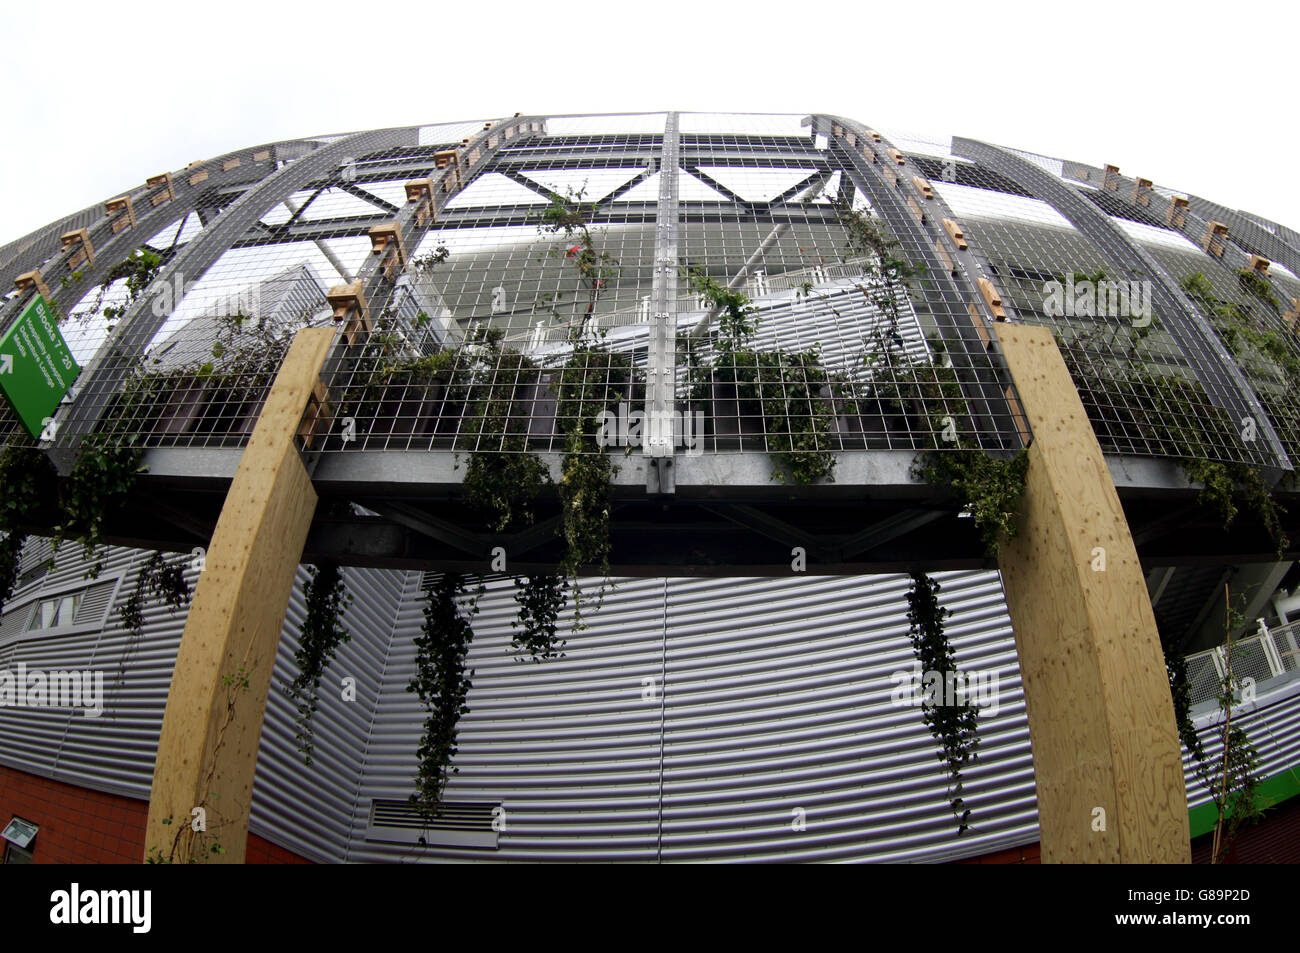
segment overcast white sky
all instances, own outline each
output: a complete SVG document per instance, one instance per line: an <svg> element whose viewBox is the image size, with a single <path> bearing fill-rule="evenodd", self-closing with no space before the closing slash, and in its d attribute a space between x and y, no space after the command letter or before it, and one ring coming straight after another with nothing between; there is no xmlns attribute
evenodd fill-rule
<svg viewBox="0 0 1300 953"><path fill-rule="evenodd" d="M59 1L0 11L6 54L0 61L0 87L6 131L0 191L0 244L143 182L147 176L248 145L306 135L527 113L666 110L836 113L891 129L961 135L1120 169L1300 228L1300 192L1291 183L1298 136L1294 108L1297 7L1294 3L1214 4L929 2L888 9L861 0L815 4L702 0L436 3L371 2L118 4Z"/></svg>

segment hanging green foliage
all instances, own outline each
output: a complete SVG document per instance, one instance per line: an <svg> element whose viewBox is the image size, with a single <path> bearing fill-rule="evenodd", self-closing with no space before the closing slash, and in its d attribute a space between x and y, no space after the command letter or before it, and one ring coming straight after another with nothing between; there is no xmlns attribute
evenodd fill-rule
<svg viewBox="0 0 1300 953"><path fill-rule="evenodd" d="M4 536L0 540L0 608L10 598L17 582L20 559L27 535L21 527L36 514L52 505L55 472L46 455L34 447L8 444L0 453L0 531Z"/></svg>
<svg viewBox="0 0 1300 953"><path fill-rule="evenodd" d="M462 484L471 503L486 515L489 527L495 532L515 531L534 525L536 502L550 482L549 472L539 456L529 449L529 407L525 388L538 383L541 373L534 362L514 350L503 348L500 329L481 329L469 336L455 357L445 405L463 408L456 447L471 454Z"/></svg>
<svg viewBox="0 0 1300 953"><path fill-rule="evenodd" d="M1177 461L1190 481L1203 483L1196 501L1219 515L1225 532L1232 527L1242 505L1256 514L1273 541L1280 560L1291 544L1281 525L1281 517L1286 511L1275 499L1270 489L1256 469L1244 463L1225 463L1213 460L1184 458Z"/></svg>
<svg viewBox="0 0 1300 953"><path fill-rule="evenodd" d="M314 716L318 708L321 682L326 669L335 656L340 645L350 641L350 634L339 620L353 600L346 590L341 569L336 563L307 567L309 577L303 584L306 613L299 631L298 647L294 654L299 672L286 691L296 706L296 728L295 739L306 764L311 766L314 749Z"/></svg>
<svg viewBox="0 0 1300 953"><path fill-rule="evenodd" d="M609 574L611 494L610 485L615 469L610 456L597 440L602 413L616 411L620 402L629 400L632 377L631 361L624 355L612 354L600 344L576 343L560 374L557 396L557 423L566 437L559 492L565 552L559 567L561 575L572 580L575 601L574 630L585 628L584 611L603 602L605 587L603 581L594 599L583 592L577 580L584 567L595 567L603 578Z"/></svg>
<svg viewBox="0 0 1300 953"><path fill-rule="evenodd" d="M1177 727L1181 744L1195 757L1198 763L1203 765L1205 761L1204 750L1190 716L1190 684L1185 657L1179 650L1169 645L1162 645Z"/></svg>
<svg viewBox="0 0 1300 953"><path fill-rule="evenodd" d="M947 765L950 804L959 823L958 836L969 828L970 811L963 797L963 769L977 758L978 737L977 708L969 703L955 704L955 699L943 698L937 705L927 696L922 704L924 722L942 749L939 759ZM955 680L958 670L955 654L945 632L944 620L950 613L938 603L940 584L922 572L912 572L912 585L907 595L908 606L909 638L924 677L934 678L944 686ZM950 699L954 704L942 704Z"/></svg>
<svg viewBox="0 0 1300 953"><path fill-rule="evenodd" d="M733 388L738 401L757 401L761 407L766 443L778 465L773 478L805 484L832 477L835 465L833 433L836 400L851 402L851 394L844 381L832 377L822 368L818 348L800 351L754 349L748 343L757 329L757 312L743 292L724 286L700 270L692 268L685 271L692 290L717 312L719 333L712 361L693 365L690 373L697 395L704 396L711 384ZM853 412L855 408L846 406L843 412Z"/></svg>
<svg viewBox="0 0 1300 953"><path fill-rule="evenodd" d="M517 649L523 649L534 662L565 656L563 650L566 641L557 636L558 617L566 602L568 580L562 575L542 575L515 578L515 600L518 606L518 618L511 623L515 633L511 644Z"/></svg>
<svg viewBox="0 0 1300 953"><path fill-rule="evenodd" d="M436 816L440 807L451 761L458 750L456 741L458 720L467 711L466 698L472 684L473 671L465 671L466 656L473 637L472 618L477 612L477 601L483 590L482 586L471 593L464 576L449 572L436 580L430 589L424 612L422 634L416 638L416 672L406 691L417 693L427 712L422 741L417 753L419 767L416 779L416 792L410 799L427 816Z"/></svg>
<svg viewBox="0 0 1300 953"><path fill-rule="evenodd" d="M950 486L969 509L975 525L988 552L996 558L1003 540L1013 539L1017 536L1020 502L1025 489L1029 463L1028 452L1025 448L1009 459L996 458L978 449L963 447L958 449L931 451L919 457L915 472L932 484Z"/></svg>
<svg viewBox="0 0 1300 953"><path fill-rule="evenodd" d="M120 659L117 675L117 685L121 684L134 651L143 637L144 611L149 599L155 599L173 612L187 605L191 596L190 586L184 579L184 561L170 562L163 553L154 552L137 573L135 584L129 596L118 608L119 621L127 634L127 643Z"/></svg>
<svg viewBox="0 0 1300 953"><path fill-rule="evenodd" d="M122 319L154 280L162 267L160 255L146 248L138 248L108 271L89 310L80 313L82 318L87 319L102 312L103 317L110 323ZM119 280L125 280L126 298L121 305L104 306L104 301L112 285ZM79 274L73 281L80 281Z"/></svg>
<svg viewBox="0 0 1300 953"><path fill-rule="evenodd" d="M71 473L61 488L60 499L63 521L56 529L56 541L72 538L82 543L84 556L88 559L102 543L105 521L126 502L142 469L140 465L143 453L134 435L124 438L111 434L97 433L89 435L83 440ZM97 577L103 565L97 561L86 574L91 578Z"/></svg>

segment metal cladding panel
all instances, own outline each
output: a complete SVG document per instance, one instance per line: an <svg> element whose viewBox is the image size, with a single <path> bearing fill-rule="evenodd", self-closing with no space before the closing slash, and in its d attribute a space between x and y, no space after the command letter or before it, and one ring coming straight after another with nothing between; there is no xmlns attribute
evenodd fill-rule
<svg viewBox="0 0 1300 953"><path fill-rule="evenodd" d="M473 671L468 713L460 721L457 773L446 786L447 801L501 803L505 809L506 828L496 851L366 843L364 837L371 798L404 798L412 792L425 713L417 697L405 690L414 674L414 639L421 631L423 600L415 573L397 624L356 812L348 859L366 861L461 859L653 860L656 852L660 708L642 701L642 678L659 674L661 661L663 579L624 580L608 594L590 629L570 638L564 658L536 664L509 650L516 608L511 579L490 582L481 603L467 665ZM570 625L568 615L561 616L562 633Z"/></svg>
<svg viewBox="0 0 1300 953"><path fill-rule="evenodd" d="M173 611L147 599L140 638L124 630L117 611L134 587L138 571L151 554L116 548L103 550L103 570L95 581L83 577L89 564L70 543L53 571L17 591L7 605L6 628L17 630L0 634L0 670L14 671L23 662L29 671L90 670L103 675L103 713L94 719L75 709L0 707L0 762L21 770L88 788L143 799L149 798L159 731L186 616L184 610ZM307 573L300 569L281 638L263 732L251 814L250 829L304 856L319 860L340 860L356 797L357 779L392 628L392 617L407 575L400 572L346 569L344 582L355 598L342 620L353 638L341 648L323 687L321 707L316 716L316 765L304 767L294 739L294 707L282 689L296 673L297 628L305 613L301 584ZM21 631L31 599L84 587L100 593L109 582L116 585L111 602L98 599L103 625L42 633ZM333 689L345 674L356 678L356 701L345 704ZM49 551L44 540L33 540L28 549L45 559ZM78 623L93 603L89 597L77 612ZM187 568L186 577L192 588L198 574Z"/></svg>
<svg viewBox="0 0 1300 953"><path fill-rule="evenodd" d="M94 718L74 708L0 708L0 760L11 767L89 788L140 798L149 797L159 728L186 614L148 603L139 638L123 628L117 610L132 591L138 571L150 554L131 549L107 548L98 551L104 567L96 580L84 576L91 563L82 558L81 548L69 542L61 551L55 567L29 586L17 590L7 606L9 616L27 614L21 607L30 597L38 599L75 589L89 590L91 596L84 602L71 629L16 633L0 640L0 668L14 671L20 662L30 671L90 671L103 677L103 713ZM100 608L94 619L87 618L87 609L98 592ZM102 598L105 584L115 582L111 601ZM46 542L34 540L29 545L48 554ZM186 570L186 579L193 585L195 572Z"/></svg>
<svg viewBox="0 0 1300 953"><path fill-rule="evenodd" d="M294 656L306 610L303 586L309 575L300 567L281 635L261 738L250 816L250 830L304 857L321 862L337 862L343 860L365 752L393 630L393 618L408 576L405 572L344 568L344 586L353 599L340 620L350 635L327 668L320 687L318 711L314 715L314 747L311 765L307 765L296 740L296 705L286 692L299 671ZM345 678L353 678L354 699L345 701Z"/></svg>
<svg viewBox="0 0 1300 953"><path fill-rule="evenodd" d="M917 707L891 705L895 672L910 672L915 660L906 636L906 576L620 580L587 630L569 638L565 657L538 664L519 660L509 648L515 605L510 581L491 582L481 603L468 663L474 672L447 800L502 804L506 823L495 851L437 846L386 845L363 840L371 798L402 798L412 792L424 710L405 688L414 671L414 639L422 625L420 594L410 590L401 610L366 764L348 858L361 861L486 860L940 860L979 854L1035 840L1037 833L1032 763L1014 643L996 573L940 573L952 640L962 668L998 672L998 715L981 718L980 759L968 769L966 793L973 827L959 838L947 798L947 775ZM803 808L806 827L794 831L795 808Z"/></svg>

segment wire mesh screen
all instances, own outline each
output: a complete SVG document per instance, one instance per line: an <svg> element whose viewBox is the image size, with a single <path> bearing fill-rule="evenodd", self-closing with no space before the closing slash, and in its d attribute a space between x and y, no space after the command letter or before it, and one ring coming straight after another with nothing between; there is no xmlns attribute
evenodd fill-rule
<svg viewBox="0 0 1300 953"><path fill-rule="evenodd" d="M76 262L75 242L43 267L72 350L87 370L63 419L154 447L242 446L294 333L305 326L333 324L341 330L310 437L312 450L605 451L594 437L602 420L644 411L658 373L667 374L672 399L709 450L768 453L965 446L1014 451L1023 442L1005 372L988 350L975 273L937 257L933 232L909 225L907 207L931 188L987 263L1012 317L1054 329L1102 445L1107 452L1244 460L1239 422L1212 401L1133 273L1118 274L1084 236L1005 177L954 157L944 140L900 132L898 160L866 159L861 138L808 115L648 114L451 123L275 146L256 162L215 161L186 176L186 195L155 204L162 185L135 193L134 228L119 210L91 229L96 263ZM1289 454L1300 452L1295 380L1298 352L1286 308L1299 283L1275 271L1266 286L1215 261L1150 215L1098 193L1093 199L1178 280L1239 362ZM0 406L0 440L31 440L6 406ZM666 366L653 365L655 329L666 327L673 343ZM917 193L898 171L906 160L928 177ZM1094 295L1087 309L1072 295L1086 283Z"/></svg>
<svg viewBox="0 0 1300 953"><path fill-rule="evenodd" d="M956 182L935 184L990 262L1004 296L1019 320L1052 328L1104 452L1236 462L1261 462L1260 444L1252 444L1253 422L1238 419L1209 396L1194 359L1177 344L1153 299L1152 276L1137 262L1121 271L1089 240L1048 204L1013 192L1001 176L967 163ZM1152 256L1203 314L1240 366L1290 456L1297 448L1294 376L1298 351L1294 335L1286 333L1280 299L1260 287L1260 281L1234 273L1152 216L1096 190L1083 189L1085 197L1113 216L1113 224Z"/></svg>

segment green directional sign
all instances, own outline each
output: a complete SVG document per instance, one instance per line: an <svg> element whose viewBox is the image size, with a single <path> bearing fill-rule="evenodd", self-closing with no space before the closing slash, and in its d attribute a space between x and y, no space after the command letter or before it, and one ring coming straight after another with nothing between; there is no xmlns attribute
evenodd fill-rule
<svg viewBox="0 0 1300 953"><path fill-rule="evenodd" d="M39 437L45 425L80 372L45 300L38 294L14 325L0 339L0 386L16 413L33 437Z"/></svg>

